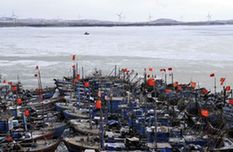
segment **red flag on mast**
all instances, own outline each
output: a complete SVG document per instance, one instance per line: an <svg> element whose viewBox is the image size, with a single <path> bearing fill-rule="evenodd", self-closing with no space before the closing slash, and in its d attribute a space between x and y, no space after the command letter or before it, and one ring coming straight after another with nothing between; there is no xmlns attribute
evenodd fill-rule
<svg viewBox="0 0 233 152"><path fill-rule="evenodd" d="M230 86L226 86L225 90L228 92L232 89L231 88Z"/></svg>
<svg viewBox="0 0 233 152"><path fill-rule="evenodd" d="M164 69L160 69L160 72L166 72L166 69L162 68Z"/></svg>
<svg viewBox="0 0 233 152"><path fill-rule="evenodd" d="M215 73L211 73L210 76L211 77L215 77Z"/></svg>
<svg viewBox="0 0 233 152"><path fill-rule="evenodd" d="M230 105L233 105L233 99L229 99L228 102Z"/></svg>
<svg viewBox="0 0 233 152"><path fill-rule="evenodd" d="M225 83L226 78L220 78L220 85L223 85L224 81Z"/></svg>
<svg viewBox="0 0 233 152"><path fill-rule="evenodd" d="M152 73L153 69L154 68L149 68L149 72L150 70Z"/></svg>
<svg viewBox="0 0 233 152"><path fill-rule="evenodd" d="M171 66L169 69L168 67L168 71L172 71L172 70Z"/></svg>

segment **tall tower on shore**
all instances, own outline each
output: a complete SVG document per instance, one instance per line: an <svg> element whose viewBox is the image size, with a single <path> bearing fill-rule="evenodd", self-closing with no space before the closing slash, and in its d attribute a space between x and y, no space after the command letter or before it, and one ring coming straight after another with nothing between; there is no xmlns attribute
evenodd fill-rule
<svg viewBox="0 0 233 152"><path fill-rule="evenodd" d="M122 20L122 16L123 18L122 13L121 11L120 13L116 14L118 18L118 21L121 22Z"/></svg>
<svg viewBox="0 0 233 152"><path fill-rule="evenodd" d="M11 18L14 24L16 24L17 18L17 16L15 14L14 9L12 12Z"/></svg>
<svg viewBox="0 0 233 152"><path fill-rule="evenodd" d="M210 22L212 18L212 16L209 12L207 16L207 21Z"/></svg>

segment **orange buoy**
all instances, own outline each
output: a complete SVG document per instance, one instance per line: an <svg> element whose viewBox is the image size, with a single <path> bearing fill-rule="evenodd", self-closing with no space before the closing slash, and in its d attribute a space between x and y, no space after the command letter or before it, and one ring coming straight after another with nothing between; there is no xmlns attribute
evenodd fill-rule
<svg viewBox="0 0 233 152"><path fill-rule="evenodd" d="M17 98L17 100L16 100L18 105L21 105L22 103L22 99L21 98Z"/></svg>
<svg viewBox="0 0 233 152"><path fill-rule="evenodd" d="M204 117L208 117L209 115L209 111L206 109L201 109L201 116Z"/></svg>
<svg viewBox="0 0 233 152"><path fill-rule="evenodd" d="M205 88L204 87L201 91L201 93L205 95L208 94L209 91Z"/></svg>
<svg viewBox="0 0 233 152"><path fill-rule="evenodd" d="M96 100L96 106L95 104L96 108L97 109L101 109L102 107L102 103L100 99Z"/></svg>
<svg viewBox="0 0 233 152"><path fill-rule="evenodd" d="M27 118L28 117L30 116L30 112L27 108L24 112L24 114Z"/></svg>
<svg viewBox="0 0 233 152"><path fill-rule="evenodd" d="M147 85L151 87L153 87L155 85L155 81L154 78L149 78L147 81Z"/></svg>

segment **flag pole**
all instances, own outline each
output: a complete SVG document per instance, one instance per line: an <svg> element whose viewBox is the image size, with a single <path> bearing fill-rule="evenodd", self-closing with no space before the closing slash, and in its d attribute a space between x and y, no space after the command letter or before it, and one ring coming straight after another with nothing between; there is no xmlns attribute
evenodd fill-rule
<svg viewBox="0 0 233 152"><path fill-rule="evenodd" d="M165 83L167 86L167 74L165 70Z"/></svg>
<svg viewBox="0 0 233 152"><path fill-rule="evenodd" d="M214 92L216 95L216 76L214 76Z"/></svg>
<svg viewBox="0 0 233 152"><path fill-rule="evenodd" d="M226 102L226 91L225 86L223 86L223 90L224 100L224 106Z"/></svg>
<svg viewBox="0 0 233 152"><path fill-rule="evenodd" d="M172 85L174 82L173 72L171 73Z"/></svg>
<svg viewBox="0 0 233 152"><path fill-rule="evenodd" d="M144 68L144 83L146 84L147 77L146 68Z"/></svg>

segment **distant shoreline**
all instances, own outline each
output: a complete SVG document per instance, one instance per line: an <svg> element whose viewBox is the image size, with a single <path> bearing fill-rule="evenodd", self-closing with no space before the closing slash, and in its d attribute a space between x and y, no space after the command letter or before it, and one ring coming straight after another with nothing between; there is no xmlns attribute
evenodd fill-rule
<svg viewBox="0 0 233 152"><path fill-rule="evenodd" d="M120 27L139 26L203 26L224 25L233 25L233 20L226 20L206 21L186 22L177 21L172 19L159 19L154 21L144 22L114 22L110 21L92 20L86 20L88 19L82 20L56 20L36 19L24 19L4 18L0 18L0 27L112 27L116 26Z"/></svg>

